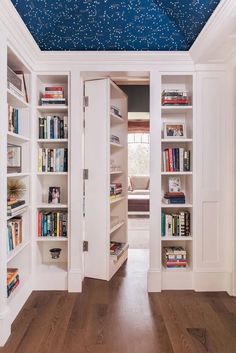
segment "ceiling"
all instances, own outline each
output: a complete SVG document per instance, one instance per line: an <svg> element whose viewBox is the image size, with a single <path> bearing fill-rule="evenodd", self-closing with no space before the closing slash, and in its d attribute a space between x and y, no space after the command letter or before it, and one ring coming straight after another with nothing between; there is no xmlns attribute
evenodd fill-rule
<svg viewBox="0 0 236 353"><path fill-rule="evenodd" d="M184 51L189 49L218 4L221 0L62 0L11 0L17 10L42 51L53 50L106 51Z"/></svg>

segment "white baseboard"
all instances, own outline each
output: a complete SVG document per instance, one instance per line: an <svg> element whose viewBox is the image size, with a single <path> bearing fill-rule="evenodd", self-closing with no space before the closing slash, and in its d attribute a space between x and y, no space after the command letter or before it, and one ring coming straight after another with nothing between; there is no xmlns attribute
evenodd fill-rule
<svg viewBox="0 0 236 353"><path fill-rule="evenodd" d="M0 347L3 347L7 341L11 333L11 324L8 319L6 315L6 317L2 316L1 318L0 316Z"/></svg>
<svg viewBox="0 0 236 353"><path fill-rule="evenodd" d="M147 286L148 292L161 292L161 288L162 280L161 272L160 270L156 270L150 269L148 270L147 279Z"/></svg>
<svg viewBox="0 0 236 353"><path fill-rule="evenodd" d="M68 291L71 292L78 292L78 293L82 292L82 287L83 277L80 270L72 269L71 269L68 274Z"/></svg>

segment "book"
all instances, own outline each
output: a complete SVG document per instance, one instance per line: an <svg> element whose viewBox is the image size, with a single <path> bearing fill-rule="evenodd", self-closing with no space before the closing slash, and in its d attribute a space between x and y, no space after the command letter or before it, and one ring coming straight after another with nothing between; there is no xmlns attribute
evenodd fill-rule
<svg viewBox="0 0 236 353"><path fill-rule="evenodd" d="M18 109L13 107L9 105L8 106L8 131L11 132L18 134L19 134L19 111Z"/></svg>
<svg viewBox="0 0 236 353"><path fill-rule="evenodd" d="M68 170L68 149L66 148L56 148L52 149L48 148L39 148L38 159L38 172L67 172Z"/></svg>
<svg viewBox="0 0 236 353"><path fill-rule="evenodd" d="M8 246L8 250L9 252L13 250L19 245L22 243L22 218L20 217L15 217L17 218L13 218L7 222L7 228Z"/></svg>
<svg viewBox="0 0 236 353"><path fill-rule="evenodd" d="M182 149L184 148L168 148L163 151L162 156L162 171L167 172L175 172L190 171L191 169L191 165L190 161L191 155L191 151L187 150Z"/></svg>
<svg viewBox="0 0 236 353"><path fill-rule="evenodd" d="M161 236L164 237L173 237L178 237L180 236L185 237L189 237L190 235L190 212L188 211L180 211L176 213L161 212Z"/></svg>
<svg viewBox="0 0 236 353"><path fill-rule="evenodd" d="M7 268L7 296L9 297L14 290L16 289L20 282L19 273L19 272L18 268Z"/></svg>
<svg viewBox="0 0 236 353"><path fill-rule="evenodd" d="M64 139L68 138L68 117L66 116L62 117L58 116L46 116L44 117L39 117L39 139Z"/></svg>
<svg viewBox="0 0 236 353"><path fill-rule="evenodd" d="M68 221L67 216L67 212L63 211L53 211L51 212L41 211L39 212L38 213L38 237L67 237L67 223Z"/></svg>

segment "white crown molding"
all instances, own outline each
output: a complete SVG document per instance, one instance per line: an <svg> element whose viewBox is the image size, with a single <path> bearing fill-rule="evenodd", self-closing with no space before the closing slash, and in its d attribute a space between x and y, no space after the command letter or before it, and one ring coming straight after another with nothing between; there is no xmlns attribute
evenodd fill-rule
<svg viewBox="0 0 236 353"><path fill-rule="evenodd" d="M225 41L231 33L230 32L234 28L236 12L236 0L221 0L221 1L214 12L193 44L189 51L192 58L195 63L205 63L207 62L212 63L223 62L228 60L229 53L226 51L222 53L217 52L218 48L225 43ZM218 60L217 58L217 54L221 54ZM213 56L216 55L216 58Z"/></svg>

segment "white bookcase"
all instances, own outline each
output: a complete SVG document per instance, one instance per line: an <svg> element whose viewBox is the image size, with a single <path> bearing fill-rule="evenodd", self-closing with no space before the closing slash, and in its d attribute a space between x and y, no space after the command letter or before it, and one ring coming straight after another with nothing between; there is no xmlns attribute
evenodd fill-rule
<svg viewBox="0 0 236 353"><path fill-rule="evenodd" d="M88 180L85 180L85 239L88 243L88 247L89 251L85 253L85 276L100 279L109 280L117 271L127 258L128 254L127 233L127 96L109 79L100 79L102 80L90 81L85 82L85 94L88 98L88 105L85 109L85 168L88 169ZM116 259L110 257L110 241L124 244L124 249ZM110 185L116 183L122 183L122 194L110 199ZM119 109L121 117L111 111L112 106ZM112 135L119 137L119 143L110 140Z"/></svg>
<svg viewBox="0 0 236 353"><path fill-rule="evenodd" d="M174 106L162 105L161 108L161 162L163 157L163 150L171 148L183 148L190 151L190 171L176 172L161 171L161 198L168 190L168 183L169 177L179 176L181 183L181 190L185 195L185 204L166 204L161 201L161 211L168 214L177 214L181 211L188 211L190 214L190 236L161 236L161 260L163 264L163 248L171 246L182 246L187 252L187 268L166 268L162 264L162 289L193 289L193 283L192 279L193 269L193 261L194 251L193 242L194 238L193 229L194 206L193 193L194 153L193 149L194 133L194 111L193 106L194 102L193 87L193 74L188 74L184 75L178 74L162 74L161 79L161 92L165 89L177 89L188 92L191 98L191 105L183 106ZM181 123L185 124L185 129L186 133L184 137L176 138L164 137L164 123Z"/></svg>
<svg viewBox="0 0 236 353"><path fill-rule="evenodd" d="M34 238L35 242L35 276L38 289L68 289L68 254L69 248L68 244L70 237L70 205L69 192L70 184L69 180L70 160L70 99L69 92L70 78L68 73L40 73L36 75L36 93L35 126L36 146L35 151L36 155L34 168L35 172L35 185L34 200L35 208L34 212L35 218ZM68 171L52 172L39 170L39 150L42 148L54 149L63 148L68 148ZM53 213L63 213L67 214L67 236L39 236L39 213L41 212L48 214ZM39 118L45 118L48 117L58 117L62 119L67 116L68 130L68 134L67 138L50 138L50 136L43 138L39 134ZM41 106L41 98L45 91L45 87L54 87L56 86L63 87L66 100L66 105L53 105ZM49 187L60 187L60 203L56 204L49 203L48 199L49 191ZM53 248L57 248L61 249L60 257L56 259L52 258L49 250Z"/></svg>

